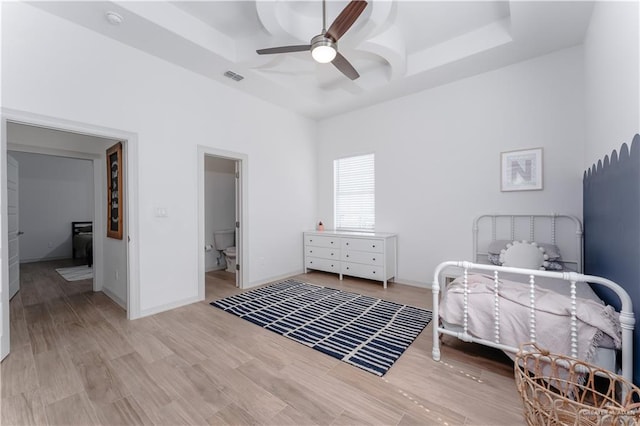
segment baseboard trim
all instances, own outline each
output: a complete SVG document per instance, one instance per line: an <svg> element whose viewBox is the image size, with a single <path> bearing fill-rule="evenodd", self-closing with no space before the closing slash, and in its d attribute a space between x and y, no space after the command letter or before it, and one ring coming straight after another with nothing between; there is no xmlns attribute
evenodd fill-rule
<svg viewBox="0 0 640 426"><path fill-rule="evenodd" d="M137 318L140 318L148 316L167 311L201 301L202 299L198 298L198 296L194 296L189 298L183 299L178 301L163 305L142 310Z"/></svg>
<svg viewBox="0 0 640 426"><path fill-rule="evenodd" d="M412 280L401 278L397 279L393 281L398 284L402 284L415 287L426 288L430 289L432 288L432 284L419 281Z"/></svg>
<svg viewBox="0 0 640 426"><path fill-rule="evenodd" d="M107 288L103 286L100 291L101 291L108 297L121 307L126 310L127 309L127 305L125 301L120 298L113 292Z"/></svg>
<svg viewBox="0 0 640 426"><path fill-rule="evenodd" d="M226 269L226 266L221 266L220 265L211 267L205 269L205 273L215 271L222 270Z"/></svg>
<svg viewBox="0 0 640 426"><path fill-rule="evenodd" d="M264 279L257 281L251 282L244 288L246 289L282 280L304 273L304 269L300 269L288 273Z"/></svg>
<svg viewBox="0 0 640 426"><path fill-rule="evenodd" d="M52 257L33 259L20 259L19 262L21 264L26 263L30 263L59 260L71 259L73 259L67 256L62 256L60 257Z"/></svg>

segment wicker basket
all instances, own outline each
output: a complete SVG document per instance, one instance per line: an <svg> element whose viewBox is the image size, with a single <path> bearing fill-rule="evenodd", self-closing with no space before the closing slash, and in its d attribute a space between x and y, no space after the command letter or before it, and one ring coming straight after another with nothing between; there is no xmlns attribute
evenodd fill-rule
<svg viewBox="0 0 640 426"><path fill-rule="evenodd" d="M522 345L516 357L514 365L516 384L524 404L524 415L528 425L640 425L640 389L619 376L590 364L567 356L553 354L541 349L534 344L529 343Z"/></svg>

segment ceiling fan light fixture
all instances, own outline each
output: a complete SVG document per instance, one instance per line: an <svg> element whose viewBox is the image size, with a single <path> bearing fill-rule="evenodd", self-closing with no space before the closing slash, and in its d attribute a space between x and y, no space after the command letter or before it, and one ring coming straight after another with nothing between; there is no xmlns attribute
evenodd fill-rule
<svg viewBox="0 0 640 426"><path fill-rule="evenodd" d="M318 35L312 39L311 44L311 53L314 60L319 63L328 63L333 61L337 53L337 49L335 43L331 40L327 38L323 35Z"/></svg>

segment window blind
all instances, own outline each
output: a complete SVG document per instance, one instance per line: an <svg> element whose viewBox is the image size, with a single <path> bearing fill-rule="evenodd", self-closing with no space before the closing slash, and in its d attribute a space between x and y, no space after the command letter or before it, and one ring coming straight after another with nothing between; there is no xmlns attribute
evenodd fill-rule
<svg viewBox="0 0 640 426"><path fill-rule="evenodd" d="M343 158L334 160L334 175L335 191L334 198L335 202L334 209L336 229L351 230L373 231L375 227L375 177L374 154Z"/></svg>

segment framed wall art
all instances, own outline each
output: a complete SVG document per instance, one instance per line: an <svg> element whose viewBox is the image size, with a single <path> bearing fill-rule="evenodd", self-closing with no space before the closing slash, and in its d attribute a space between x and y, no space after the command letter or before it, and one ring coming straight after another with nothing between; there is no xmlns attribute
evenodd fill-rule
<svg viewBox="0 0 640 426"><path fill-rule="evenodd" d="M504 152L501 153L501 191L512 191L543 190L543 148L532 149Z"/></svg>
<svg viewBox="0 0 640 426"><path fill-rule="evenodd" d="M123 206L122 202L123 196L123 182L122 171L123 167L122 156L122 142L117 143L106 151L107 171L107 238L123 239Z"/></svg>

